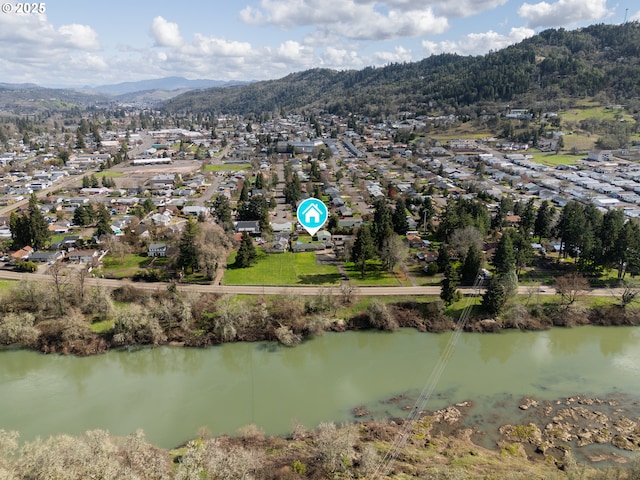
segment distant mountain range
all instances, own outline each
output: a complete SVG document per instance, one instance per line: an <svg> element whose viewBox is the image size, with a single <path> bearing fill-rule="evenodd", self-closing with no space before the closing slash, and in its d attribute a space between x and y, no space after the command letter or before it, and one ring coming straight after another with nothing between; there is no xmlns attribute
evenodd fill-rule
<svg viewBox="0 0 640 480"><path fill-rule="evenodd" d="M111 104L115 102L142 104L158 104L185 93L198 89L245 85L250 82L208 80L204 79L190 80L180 77L166 77L163 78L92 87L74 88L48 88L30 83L15 84L9 83L0 83L0 111L32 114L48 110L68 110L69 108Z"/></svg>
<svg viewBox="0 0 640 480"><path fill-rule="evenodd" d="M182 77L172 76L161 78L137 81L133 82L124 82L116 84L102 85L94 87L85 87L79 90L86 92L104 94L115 97L133 93L162 90L163 91L174 91L178 90L185 91L197 89L210 88L247 84L248 82L214 80L202 79L198 79L190 80Z"/></svg>

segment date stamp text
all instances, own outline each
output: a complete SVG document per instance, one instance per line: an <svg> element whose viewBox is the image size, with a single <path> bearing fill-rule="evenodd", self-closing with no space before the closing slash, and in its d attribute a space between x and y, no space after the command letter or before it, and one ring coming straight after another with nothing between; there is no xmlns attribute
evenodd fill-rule
<svg viewBox="0 0 640 480"><path fill-rule="evenodd" d="M28 3L11 3L7 2L2 4L0 8L0 11L5 14L42 14L46 13L46 3L42 2Z"/></svg>

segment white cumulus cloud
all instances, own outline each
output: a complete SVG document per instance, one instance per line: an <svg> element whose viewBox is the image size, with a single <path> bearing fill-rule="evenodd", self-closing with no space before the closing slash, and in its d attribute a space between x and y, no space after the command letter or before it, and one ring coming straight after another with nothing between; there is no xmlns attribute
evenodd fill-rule
<svg viewBox="0 0 640 480"><path fill-rule="evenodd" d="M179 27L176 23L170 22L165 19L161 16L158 16L153 19L151 27L151 33L157 46L168 47L176 47L182 45L183 41Z"/></svg>
<svg viewBox="0 0 640 480"><path fill-rule="evenodd" d="M66 45L79 49L96 50L100 48L98 38L98 34L89 26L77 24L62 25L58 30L58 31L62 38L66 40Z"/></svg>
<svg viewBox="0 0 640 480"><path fill-rule="evenodd" d="M377 65L383 65L391 63L397 63L408 62L412 61L412 54L411 50L406 48L402 46L396 46L393 51L383 51L377 52L373 55L374 61L373 63Z"/></svg>
<svg viewBox="0 0 640 480"><path fill-rule="evenodd" d="M423 41L422 46L428 54L451 53L457 53L463 55L481 55L493 50L498 50L519 42L535 34L534 30L522 26L517 28L513 28L505 35L492 31L480 33L472 33L468 34L458 41L447 41L439 42Z"/></svg>
<svg viewBox="0 0 640 480"><path fill-rule="evenodd" d="M382 2L359 0L261 0L259 7L246 6L239 15L245 23L277 26L283 28L291 28L303 26L312 26L323 32L324 36L337 35L347 38L362 40L383 40L442 33L448 28L448 20L444 17L436 14L433 7L422 3L397 0Z"/></svg>
<svg viewBox="0 0 640 480"><path fill-rule="evenodd" d="M630 21L640 21L640 10L634 14L630 17Z"/></svg>
<svg viewBox="0 0 640 480"><path fill-rule="evenodd" d="M533 28L542 27L555 27L565 25L570 25L579 22L586 22L599 20L611 14L611 11L606 7L607 0L559 0L554 3L549 3L545 1L533 4L523 3L518 11L518 15L527 20L527 25Z"/></svg>

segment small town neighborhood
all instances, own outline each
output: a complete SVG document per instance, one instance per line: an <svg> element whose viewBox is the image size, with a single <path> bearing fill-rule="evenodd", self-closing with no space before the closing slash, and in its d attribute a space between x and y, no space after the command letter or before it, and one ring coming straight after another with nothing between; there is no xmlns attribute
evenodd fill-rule
<svg viewBox="0 0 640 480"><path fill-rule="evenodd" d="M490 137L469 139L457 138L442 141L420 134L433 125L448 126L457 122L456 116L426 117L404 112L402 120L376 124L351 118L293 115L259 124L239 117L216 117L213 128L134 129L135 118L146 118L160 113L132 110L120 129L87 129L88 120L61 129L77 135L51 133L27 140L7 139L0 160L5 169L0 181L2 213L0 229L7 269L28 261L44 271L59 262L84 264L94 274L131 279L150 265L168 267L167 261L146 261L179 256L178 241L188 221L222 226L236 246L247 233L255 246L268 254L319 252L339 269L343 281L358 278L345 270L358 228L375 214L374 204L381 200L392 205L400 198L407 204L405 231L400 233L410 251L387 284L430 284L423 276L438 255L432 232L450 199L480 199L494 212L504 196L523 203L532 201L538 206L545 201L561 210L570 201L592 204L603 212L615 209L623 212L626 218L640 218L640 149L574 151L572 155L557 155L559 141L567 132L552 130L538 145L506 143ZM30 244L11 251L11 213L23 211L33 194L47 223L50 241L36 250ZM329 207L330 220L312 239L295 219L295 205L312 195L322 200ZM98 211L102 205L107 210L109 229L96 236L92 216L79 222L78 208ZM123 258L124 253L140 256L136 266L116 272L104 264L115 266L114 255ZM561 249L560 242L549 237L547 245L531 242L537 253ZM219 258L216 274L208 281L224 282L225 267L231 258ZM513 110L504 118L531 121L529 110ZM505 225L518 225L519 215L505 216ZM556 112L540 113L541 122L558 117ZM309 222L317 222L318 214L312 209L305 213ZM433 208L420 208L428 198Z"/></svg>

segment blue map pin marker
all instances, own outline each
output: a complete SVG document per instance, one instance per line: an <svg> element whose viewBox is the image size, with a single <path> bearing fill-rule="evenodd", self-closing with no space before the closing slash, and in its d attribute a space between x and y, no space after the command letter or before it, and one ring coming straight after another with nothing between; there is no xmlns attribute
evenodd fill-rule
<svg viewBox="0 0 640 480"><path fill-rule="evenodd" d="M300 203L297 209L297 218L299 222L311 236L315 235L322 227L328 219L328 210L326 206L322 201L315 198L308 198Z"/></svg>

